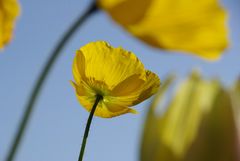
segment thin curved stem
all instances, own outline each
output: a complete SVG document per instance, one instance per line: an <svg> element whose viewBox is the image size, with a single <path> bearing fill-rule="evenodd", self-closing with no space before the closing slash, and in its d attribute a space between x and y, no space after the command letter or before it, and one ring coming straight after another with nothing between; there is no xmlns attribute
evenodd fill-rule
<svg viewBox="0 0 240 161"><path fill-rule="evenodd" d="M21 120L20 124L16 133L12 144L9 152L5 161L12 161L14 158L23 136L30 117L33 110L35 106L34 106L39 95L41 91L43 85L46 80L47 77L58 57L59 57L62 50L67 43L73 35L85 20L93 13L98 10L97 9L96 3L95 0L85 13L78 18L77 19L70 27L57 44L49 58L40 74L34 87L32 91L29 99L25 108L24 114Z"/></svg>
<svg viewBox="0 0 240 161"><path fill-rule="evenodd" d="M82 144L79 156L78 161L82 161L83 159L85 148L89 132L90 127L94 113L99 102L102 98L102 96L101 95L97 95L96 100L92 108L87 121L87 125L86 125L84 134L82 142Z"/></svg>

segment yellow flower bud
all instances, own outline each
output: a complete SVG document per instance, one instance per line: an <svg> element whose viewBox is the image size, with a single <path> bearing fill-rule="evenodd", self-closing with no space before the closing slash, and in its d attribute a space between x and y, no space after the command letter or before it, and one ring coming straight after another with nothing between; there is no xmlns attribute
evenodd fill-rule
<svg viewBox="0 0 240 161"><path fill-rule="evenodd" d="M238 143L237 134L236 123L234 119L233 108L229 92L222 87L221 83L217 80L203 80L198 73L194 72L189 78L180 84L172 97L168 92L160 90L163 93L157 95L150 108L147 118L142 142L141 157L141 161L221 161L239 161L238 154L240 150L236 148ZM157 107L162 103L164 96L170 98L167 103L163 107L166 111L160 114L156 112Z"/></svg>

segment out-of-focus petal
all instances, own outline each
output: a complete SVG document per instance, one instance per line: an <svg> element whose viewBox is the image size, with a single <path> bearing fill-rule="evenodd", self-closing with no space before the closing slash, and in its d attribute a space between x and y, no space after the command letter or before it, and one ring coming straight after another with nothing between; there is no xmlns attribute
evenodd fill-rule
<svg viewBox="0 0 240 161"><path fill-rule="evenodd" d="M221 84L216 80L207 81L202 79L198 73L194 72L187 80L180 84L173 97L168 94L164 94L166 97L170 97L168 104L166 106L166 112L158 116L155 109L162 101L157 95L150 109L144 132L144 137L155 133L151 138L143 137L142 154L141 161L157 161L161 160L166 161L170 160L173 161L220 161L239 161L237 145L237 133L236 126L233 114L233 109L229 93L223 88ZM151 126L147 122L152 119ZM161 99L163 94L160 95ZM147 150L149 148L152 150Z"/></svg>
<svg viewBox="0 0 240 161"><path fill-rule="evenodd" d="M190 0L116 0L98 0L99 6L108 13L109 13L111 17L133 35L152 46L162 49L187 52L209 60L215 60L219 58L224 50L228 45L227 29L226 24L226 13L217 0L202 0L197 2Z"/></svg>
<svg viewBox="0 0 240 161"><path fill-rule="evenodd" d="M232 101L233 105L233 107L235 118L237 124L238 130L239 148L240 150L240 79L238 79L233 86L233 87L230 92L231 94ZM239 159L240 157L240 152L239 154Z"/></svg>
<svg viewBox="0 0 240 161"><path fill-rule="evenodd" d="M0 0L0 49L2 49L5 45L9 43L9 42L12 38L12 35L15 24L16 19L19 14L20 10L20 8L17 0Z"/></svg>
<svg viewBox="0 0 240 161"><path fill-rule="evenodd" d="M160 118L158 117L157 116L155 112L157 107L158 107L160 101L162 101L166 92L167 91L168 91L174 79L174 76L171 75L163 82L160 89L154 98L149 109L145 123L142 139L142 142L140 154L141 161L155 161L154 158L158 159L157 158L158 151L159 149L159 145L158 143L159 139L157 139L159 136L159 130L160 126L158 124Z"/></svg>

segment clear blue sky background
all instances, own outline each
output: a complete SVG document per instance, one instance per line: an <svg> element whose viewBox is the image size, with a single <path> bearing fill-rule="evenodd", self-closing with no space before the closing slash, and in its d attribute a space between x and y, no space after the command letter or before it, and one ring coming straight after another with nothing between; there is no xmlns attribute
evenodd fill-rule
<svg viewBox="0 0 240 161"><path fill-rule="evenodd" d="M23 142L17 156L16 161L76 161L78 157L81 141L88 114L78 103L75 97L75 94L69 82L72 78L71 69L72 61L76 50L83 45L91 41L102 40L106 40L114 46L121 46L132 51L140 58L147 68L157 73L163 79L169 73L175 71L180 77L184 77L194 67L198 67L206 77L218 76L227 85L231 84L240 74L240 1L236 0L223 0L224 5L230 13L230 19L229 24L231 31L231 46L225 53L221 60L214 63L210 63L189 55L166 52L152 48L142 43L125 32L122 28L111 21L107 14L102 11L90 18L77 33L65 49L50 75L39 99ZM51 0L33 1L21 0L22 13L17 23L14 40L0 55L0 161L4 158L14 133L24 110L24 106L36 79L45 62L58 39L79 14L83 12L89 5L90 0ZM85 155L85 161L138 161L138 152L145 114L150 100L136 106L139 111L138 115L127 114L117 118L109 119L94 118L90 133Z"/></svg>

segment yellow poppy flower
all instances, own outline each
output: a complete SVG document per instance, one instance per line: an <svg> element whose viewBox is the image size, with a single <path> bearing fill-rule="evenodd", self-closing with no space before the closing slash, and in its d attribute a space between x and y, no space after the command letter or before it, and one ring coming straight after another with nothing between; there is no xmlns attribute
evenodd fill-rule
<svg viewBox="0 0 240 161"><path fill-rule="evenodd" d="M161 89L154 100L149 110L145 126L141 151L141 161L220 161L239 161L239 150L237 147L237 133L232 104L229 93L226 89L223 88L219 81L215 80L203 80L198 73L193 73L189 78L178 86L178 88L173 96L170 95L168 87L170 85L163 84ZM157 107L161 107L167 110L163 113L158 113L156 109ZM167 98L165 103L163 103L164 97Z"/></svg>
<svg viewBox="0 0 240 161"><path fill-rule="evenodd" d="M120 47L116 48L111 47L109 44L103 41L99 41L97 42L92 42L84 46L77 51L73 65L73 74L75 82L71 82L76 90L76 94L79 101L86 110L90 111L96 99L96 95L101 95L103 98L98 104L94 115L101 117L108 118L127 113L136 113L135 109L129 108L143 101L152 95L158 90L160 83L158 76L150 71L145 69L143 64L139 60L133 53L125 50Z"/></svg>
<svg viewBox="0 0 240 161"><path fill-rule="evenodd" d="M231 92L231 96L234 107L233 109L234 109L235 118L238 128L239 134L238 132L239 136L239 142L240 140L240 79L238 79L235 83L233 87L230 92ZM240 144L239 147L240 149Z"/></svg>
<svg viewBox="0 0 240 161"><path fill-rule="evenodd" d="M12 36L12 34L15 23L16 18L19 14L19 9L20 11L19 5L17 1L18 0L0 0L0 49L1 49L11 40Z"/></svg>
<svg viewBox="0 0 240 161"><path fill-rule="evenodd" d="M192 53L200 57L210 60L214 60L220 57L221 53L227 46L228 42L227 38L226 19L226 13L217 0L201 0L199 1L185 0L115 0L98 0L98 5L104 10L118 23L133 35L145 42L155 47L170 50L177 50Z"/></svg>

